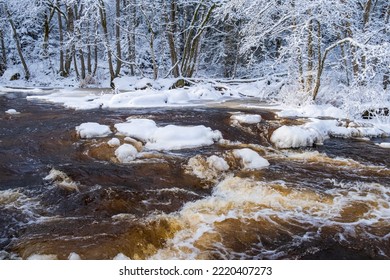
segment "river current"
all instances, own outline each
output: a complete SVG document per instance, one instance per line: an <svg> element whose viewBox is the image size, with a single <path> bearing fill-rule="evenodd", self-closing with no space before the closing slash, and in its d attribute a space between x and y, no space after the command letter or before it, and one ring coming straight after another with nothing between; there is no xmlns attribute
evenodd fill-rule
<svg viewBox="0 0 390 280"><path fill-rule="evenodd" d="M273 112L263 109L239 107L235 104L178 108L129 109L74 111L57 105L26 100L26 94L10 93L0 96L0 259L25 259L39 255L47 258L66 259L74 252L82 259L112 259L121 254L133 259L390 259L390 159L388 150L375 145L375 140L330 138L321 145L309 148L280 150L274 148L269 140L274 130L282 125L292 125L305 120L277 118ZM95 139L79 139L74 128L84 122L97 122L111 127L129 117L151 119L160 125L202 125L220 131L225 141L199 148L160 152L152 151L126 165L114 160L114 149L106 144L111 137ZM245 170L231 155L231 150L239 148L250 148L268 160L271 166L260 170ZM238 124L231 121L232 113L261 114L263 120L258 124ZM218 172L209 168L206 159L214 155L225 158L231 167L228 171ZM11 108L21 113L13 116L3 112Z"/></svg>

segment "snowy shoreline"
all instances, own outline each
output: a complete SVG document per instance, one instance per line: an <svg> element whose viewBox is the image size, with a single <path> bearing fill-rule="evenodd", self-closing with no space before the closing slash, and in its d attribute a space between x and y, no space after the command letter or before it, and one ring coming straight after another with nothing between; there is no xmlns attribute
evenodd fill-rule
<svg viewBox="0 0 390 280"><path fill-rule="evenodd" d="M114 80L116 91L104 88L88 89L61 89L15 88L1 87L0 92L15 92L28 93L27 100L38 100L61 105L65 107L77 110L102 109L135 108L193 107L224 103L228 101L235 101L242 109L264 109L272 111L280 118L302 118L305 123L301 125L291 126L282 126L276 129L270 138L271 142L278 148L294 148L310 146L323 143L323 141L331 137L350 138L373 138L390 136L390 117L380 116L372 119L354 118L347 112L330 104L309 104L298 106L287 105L272 99L264 104L249 104L249 98L264 102L265 97L269 95L266 91L272 90L260 81L245 83L225 84L209 82L205 82L182 88L171 88L176 80L172 79L151 80L146 78L140 79L133 77L125 77ZM254 124L261 122L261 115L232 115L232 121ZM387 148L387 143L381 143L380 147ZM369 108L368 102L365 107Z"/></svg>

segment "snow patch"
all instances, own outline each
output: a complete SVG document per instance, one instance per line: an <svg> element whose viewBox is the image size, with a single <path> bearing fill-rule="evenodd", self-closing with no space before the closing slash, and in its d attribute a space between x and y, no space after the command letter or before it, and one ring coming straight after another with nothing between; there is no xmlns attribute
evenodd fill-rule
<svg viewBox="0 0 390 280"><path fill-rule="evenodd" d="M218 130L214 131L210 128L202 125L196 126L183 126L169 125L164 127L160 127L154 131L153 135L149 138L149 142L146 143L145 148L152 150L175 150L199 147L212 145L216 141L222 139L222 135Z"/></svg>
<svg viewBox="0 0 390 280"><path fill-rule="evenodd" d="M273 144L278 148L294 148L310 146L314 144L322 144L324 140L330 137L352 138L373 137L383 137L388 135L389 133L383 130L381 125L376 125L371 123L359 122L348 122L333 120L328 120L310 119L310 122L303 125L295 126L283 126L275 130L270 139Z"/></svg>
<svg viewBox="0 0 390 280"><path fill-rule="evenodd" d="M247 124L255 124L260 123L262 119L260 115L240 114L242 115L235 115L231 116L231 120L236 121L240 123Z"/></svg>
<svg viewBox="0 0 390 280"><path fill-rule="evenodd" d="M117 130L119 135L127 136L135 138L144 142L147 142L149 138L150 139L157 129L158 128L156 124L153 120L147 119L128 119L128 121L129 122L116 124L115 127Z"/></svg>
<svg viewBox="0 0 390 280"><path fill-rule="evenodd" d="M107 125L103 125L96 123L92 122L82 123L81 125L76 127L76 130L78 134L81 138L88 138L86 139L97 137L105 137L111 134L112 132L108 126Z"/></svg>
<svg viewBox="0 0 390 280"><path fill-rule="evenodd" d="M319 144L324 140L324 136L318 131L315 128L302 126L283 126L275 130L270 139L273 144L278 148L295 148L302 147L311 146L316 143Z"/></svg>
<svg viewBox="0 0 390 280"><path fill-rule="evenodd" d="M245 169L261 169L266 167L270 165L269 163L266 159L262 157L256 152L248 148L243 148L245 149L239 149L233 150L233 155L237 158L241 159L242 164Z"/></svg>
<svg viewBox="0 0 390 280"><path fill-rule="evenodd" d="M390 148L390 143L388 142L383 142L379 144L377 144L377 145L382 148Z"/></svg>
<svg viewBox="0 0 390 280"><path fill-rule="evenodd" d="M120 140L117 138L113 138L106 143L111 147L115 147L120 146Z"/></svg>
<svg viewBox="0 0 390 280"><path fill-rule="evenodd" d="M340 109L329 104L325 104L327 105L308 105L296 108L285 109L276 113L280 117L310 117L314 118L319 117L346 118L347 118L347 114L343 111Z"/></svg>
<svg viewBox="0 0 390 280"><path fill-rule="evenodd" d="M7 114L14 115L20 114L20 112L19 112L14 109L10 109L4 112Z"/></svg>
<svg viewBox="0 0 390 280"><path fill-rule="evenodd" d="M120 163L129 163L133 161L136 157L138 153L137 149L133 146L129 144L123 144L115 151L115 155Z"/></svg>
<svg viewBox="0 0 390 280"><path fill-rule="evenodd" d="M230 167L229 166L225 159L222 158L215 155L213 155L207 158L207 162L210 167L211 168L215 169L218 171L225 171L229 170Z"/></svg>

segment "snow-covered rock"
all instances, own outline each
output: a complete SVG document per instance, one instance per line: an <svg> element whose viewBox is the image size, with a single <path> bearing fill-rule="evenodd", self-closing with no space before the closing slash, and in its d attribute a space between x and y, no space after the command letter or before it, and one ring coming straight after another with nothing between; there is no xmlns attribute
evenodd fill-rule
<svg viewBox="0 0 390 280"><path fill-rule="evenodd" d="M113 138L106 143L111 147L121 146L120 145L120 140L117 138Z"/></svg>
<svg viewBox="0 0 390 280"><path fill-rule="evenodd" d="M325 136L315 129L310 127L298 126L282 126L274 131L271 137L271 142L278 148L295 148L302 147L311 146L315 143L321 143Z"/></svg>
<svg viewBox="0 0 390 280"><path fill-rule="evenodd" d="M92 122L82 123L81 125L76 127L76 130L78 134L81 138L88 138L101 137L105 137L111 134L112 132L109 127L110 126L105 125L102 125L98 123Z"/></svg>
<svg viewBox="0 0 390 280"><path fill-rule="evenodd" d="M377 145L380 147L383 148L390 148L390 143L388 142L383 142Z"/></svg>
<svg viewBox="0 0 390 280"><path fill-rule="evenodd" d="M314 144L322 144L324 140L330 137L351 138L374 137L380 137L387 136L388 132L384 131L380 125L370 124L372 123L343 122L335 120L328 120L310 119L311 121L303 125L295 126L283 126L275 130L272 135L270 140L277 148L294 148L310 146Z"/></svg>
<svg viewBox="0 0 390 280"><path fill-rule="evenodd" d="M270 165L268 161L264 158L262 157L256 152L251 149L247 148L243 148L245 149L239 149L233 150L233 154L236 158L240 159L245 170L246 169L261 169L266 167Z"/></svg>
<svg viewBox="0 0 390 280"><path fill-rule="evenodd" d="M213 155L207 158L207 162L210 168L212 168L218 171L225 171L229 170L230 167L229 166L225 159L217 156L215 155Z"/></svg>
<svg viewBox="0 0 390 280"><path fill-rule="evenodd" d="M164 127L160 127L156 130L154 132L147 143L146 142L145 148L152 150L177 150L181 149L192 148L211 145L222 138L222 134L218 131L214 131L210 128L202 125L196 126L183 126L169 125Z"/></svg>
<svg viewBox="0 0 390 280"><path fill-rule="evenodd" d="M20 112L19 112L14 109L10 109L4 112L7 114L13 115L20 114Z"/></svg>
<svg viewBox="0 0 390 280"><path fill-rule="evenodd" d="M246 124L256 124L260 122L261 122L261 116L256 114L241 114L239 115L235 115L231 116L231 120L241 123Z"/></svg>
<svg viewBox="0 0 390 280"><path fill-rule="evenodd" d="M117 130L119 135L127 136L135 138L144 142L148 141L152 136L158 128L156 124L153 120L147 119L128 119L128 121L129 122L116 124L115 127Z"/></svg>
<svg viewBox="0 0 390 280"><path fill-rule="evenodd" d="M129 144L124 144L115 150L115 155L120 163L129 163L133 161L137 156L138 152L136 148L133 146Z"/></svg>

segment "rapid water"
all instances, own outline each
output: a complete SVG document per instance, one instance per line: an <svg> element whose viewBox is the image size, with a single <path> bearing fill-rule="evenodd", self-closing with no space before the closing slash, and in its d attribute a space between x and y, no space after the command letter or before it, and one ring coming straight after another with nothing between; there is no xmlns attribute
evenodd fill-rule
<svg viewBox="0 0 390 280"><path fill-rule="evenodd" d="M281 125L295 124L297 120L277 119L272 112L256 109L244 109L233 106L157 109L98 110L80 111L68 110L59 106L27 100L24 95L10 93L0 98L0 259L13 259L35 257L66 259L74 252L84 259L111 259L121 253L133 259L390 259L390 158L387 150L376 146L373 141L329 139L321 146L306 149L286 150L275 150L269 142L271 132ZM111 137L84 141L76 135L75 127L84 122L97 122L112 126L131 117L138 118L150 118L160 125L204 125L221 132L226 141L202 148L165 152L149 152L128 165L115 162L114 149L105 144ZM270 167L255 171L245 170L232 156L232 149L251 148L269 161ZM230 119L231 114L237 111L262 115L263 121L258 125L234 125ZM214 155L224 158L230 165L229 171L214 170L207 163L207 159ZM20 115L10 115L3 113L10 108L20 111Z"/></svg>

